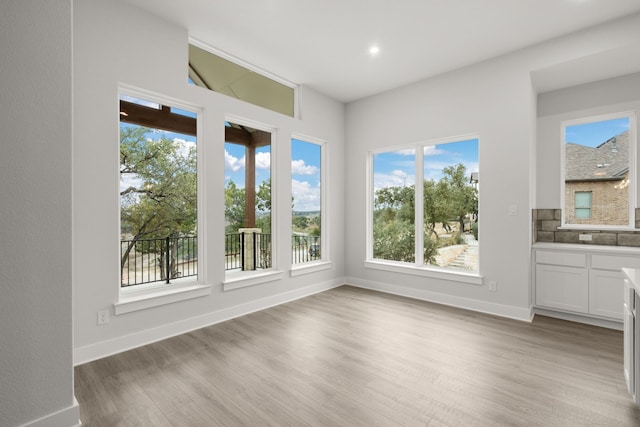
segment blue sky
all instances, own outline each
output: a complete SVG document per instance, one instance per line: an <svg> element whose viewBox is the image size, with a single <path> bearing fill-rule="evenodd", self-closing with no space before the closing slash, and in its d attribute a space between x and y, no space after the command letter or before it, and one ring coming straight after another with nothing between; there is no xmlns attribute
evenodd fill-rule
<svg viewBox="0 0 640 427"><path fill-rule="evenodd" d="M442 170L446 167L462 163L467 169L467 174L478 171L478 139L461 141L424 147L424 178L438 181L442 176ZM415 153L413 149L375 154L374 160L374 190L391 186L413 185L415 181Z"/></svg>
<svg viewBox="0 0 640 427"><path fill-rule="evenodd" d="M320 164L321 158L319 145L294 139L291 142L291 152L292 194L294 198L294 211L315 211L320 210ZM225 143L225 186L231 179L240 189L245 187L245 147L235 144ZM270 177L271 157L269 147L260 147L256 152L256 186Z"/></svg>
<svg viewBox="0 0 640 427"><path fill-rule="evenodd" d="M591 147L595 147L624 131L629 129L629 118L620 118L609 120L582 124L569 126L565 127L565 142L570 142Z"/></svg>

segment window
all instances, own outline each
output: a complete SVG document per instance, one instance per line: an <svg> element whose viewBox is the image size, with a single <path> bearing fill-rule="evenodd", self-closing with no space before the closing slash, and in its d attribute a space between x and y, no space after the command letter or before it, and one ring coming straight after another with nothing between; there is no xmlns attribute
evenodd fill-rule
<svg viewBox="0 0 640 427"><path fill-rule="evenodd" d="M201 87L293 117L295 116L296 86L282 79L275 77L248 64L243 64L239 61L221 52L215 54L210 52L211 48L204 49L193 44L189 44L189 83Z"/></svg>
<svg viewBox="0 0 640 427"><path fill-rule="evenodd" d="M182 107L178 108L161 103L127 95L120 96L120 257L121 287L141 289L153 285L173 283L177 281L196 281L198 276L198 179L197 114Z"/></svg>
<svg viewBox="0 0 640 427"><path fill-rule="evenodd" d="M272 220L271 163L271 132L235 122L225 122L225 271L239 270L248 271L270 269L272 265Z"/></svg>
<svg viewBox="0 0 640 427"><path fill-rule="evenodd" d="M294 137L291 141L291 173L292 179L291 183L292 197L292 264L300 264L325 259L322 243L322 177L322 160L323 142L309 142L310 138L299 139Z"/></svg>
<svg viewBox="0 0 640 427"><path fill-rule="evenodd" d="M478 139L440 141L430 144L417 144L413 147L397 150L372 153L371 158L372 183L371 206L371 236L370 258L393 261L435 268L447 271L458 271L475 274L479 272L478 251Z"/></svg>
<svg viewBox="0 0 640 427"><path fill-rule="evenodd" d="M634 227L635 186L634 184L635 122L633 114L621 114L595 117L567 122L562 124L563 144L563 225L586 227Z"/></svg>
<svg viewBox="0 0 640 427"><path fill-rule="evenodd" d="M591 218L591 198L592 192L578 191L575 194L575 219L587 219Z"/></svg>

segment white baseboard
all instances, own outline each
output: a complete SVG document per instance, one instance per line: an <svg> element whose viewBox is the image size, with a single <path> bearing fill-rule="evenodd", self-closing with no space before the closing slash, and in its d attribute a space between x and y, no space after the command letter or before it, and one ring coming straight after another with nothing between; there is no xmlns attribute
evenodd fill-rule
<svg viewBox="0 0 640 427"><path fill-rule="evenodd" d="M538 315L556 318L569 321L587 324L600 327L617 330L623 330L623 322L598 318L590 316L585 316L576 314L561 312L553 310L549 310L535 307L534 310L534 315Z"/></svg>
<svg viewBox="0 0 640 427"><path fill-rule="evenodd" d="M533 318L533 314L531 308L525 308L510 306L469 298L462 297L392 284L351 277L346 277L346 284L358 287L431 302L498 316L527 322L531 322Z"/></svg>
<svg viewBox="0 0 640 427"><path fill-rule="evenodd" d="M79 408L78 403L74 396L74 400L72 405L68 407L22 425L21 427L81 427Z"/></svg>
<svg viewBox="0 0 640 427"><path fill-rule="evenodd" d="M333 280L299 288L291 291L252 301L213 312L124 336L80 347L74 348L74 366L78 365L168 338L258 311L340 286L344 284L344 278L338 278Z"/></svg>

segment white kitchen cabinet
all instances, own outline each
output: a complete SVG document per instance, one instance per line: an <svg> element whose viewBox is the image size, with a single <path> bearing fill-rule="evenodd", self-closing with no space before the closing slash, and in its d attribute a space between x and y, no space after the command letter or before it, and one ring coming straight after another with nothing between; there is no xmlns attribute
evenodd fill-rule
<svg viewBox="0 0 640 427"><path fill-rule="evenodd" d="M589 298L588 275L586 268L582 268L539 264L536 267L536 304L540 306L581 313L589 313Z"/></svg>
<svg viewBox="0 0 640 427"><path fill-rule="evenodd" d="M640 268L640 251L636 248L602 247L579 245L546 244L534 246L535 278L535 305L540 308L621 322L625 316L623 303L624 277L621 268Z"/></svg>
<svg viewBox="0 0 640 427"><path fill-rule="evenodd" d="M600 316L612 318L623 321L623 306L621 302L623 299L623 288L624 282L623 273L614 271L591 269L589 279L589 313Z"/></svg>

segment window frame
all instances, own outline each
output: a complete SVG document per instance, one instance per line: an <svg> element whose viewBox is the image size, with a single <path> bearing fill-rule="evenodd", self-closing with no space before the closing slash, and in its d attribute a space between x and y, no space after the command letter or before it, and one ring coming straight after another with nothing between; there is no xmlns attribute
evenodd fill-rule
<svg viewBox="0 0 640 427"><path fill-rule="evenodd" d="M114 110L118 116L115 150L118 159L120 150L120 100L122 96L130 96L138 99L172 107L196 114L196 139L197 197L198 273L195 277L173 279L171 283L156 282L126 287L122 287L118 280L117 300L114 304L114 314L118 315L211 294L211 285L207 284L206 241L206 227L205 223L206 211L205 197L206 173L204 166L205 148L203 141L203 107L172 97L125 84L120 84L117 91ZM115 188L117 196L118 242L115 246L118 254L117 277L120 277L120 232L121 228L120 205L120 172L116 170Z"/></svg>
<svg viewBox="0 0 640 427"><path fill-rule="evenodd" d="M327 156L328 145L327 141L300 133L291 133L289 141L296 139L308 143L314 144L320 146L320 223L321 231L320 238L321 244L320 259L296 264L291 261L290 276L294 276L323 270L332 268L332 264L330 254L329 229L328 231L327 211L329 203L327 195L328 171L328 154ZM290 261L292 256L289 256ZM290 211L292 216L292 209Z"/></svg>
<svg viewBox="0 0 640 427"><path fill-rule="evenodd" d="M560 228L564 229L589 230L635 230L635 211L637 204L637 195L638 187L636 183L637 171L637 119L636 112L631 110L602 114L561 121L560 144L560 204L562 212ZM566 131L567 127L618 119L626 118L629 120L628 153L629 180L628 195L628 223L617 225L595 224L572 224L566 223L566 183L565 179L566 173ZM592 210L590 215L593 216Z"/></svg>
<svg viewBox="0 0 640 427"><path fill-rule="evenodd" d="M226 114L221 125L228 122L249 127L253 129L269 132L271 136L270 149L271 206L271 267L268 269L259 269L248 271L226 270L224 256L220 260L224 272L223 291L227 291L260 284L281 279L283 274L279 267L279 254L278 221L276 221L279 200L278 193L279 182L281 178L278 173L277 160L278 153L277 140L278 140L277 129L273 126L243 117L230 114ZM222 193L223 201L222 206L224 210L224 188ZM224 233L224 221L223 223L223 235ZM225 156L221 156L223 160ZM222 184L224 187L224 180Z"/></svg>
<svg viewBox="0 0 640 427"><path fill-rule="evenodd" d="M255 73L272 81L287 87L293 90L293 116L285 115L292 118L297 119L299 118L299 108L300 86L290 81L278 76L230 54L205 43L198 39L189 36L188 43L198 48L208 52L247 70ZM282 114L282 113L267 107L257 105L245 100L240 101L272 111Z"/></svg>
<svg viewBox="0 0 640 427"><path fill-rule="evenodd" d="M592 191L574 191L574 217L577 219L591 219L592 197ZM584 206L578 204L578 195L588 195L588 204ZM588 211L588 216L578 216L578 210L583 211Z"/></svg>
<svg viewBox="0 0 640 427"><path fill-rule="evenodd" d="M376 154L414 149L415 161L415 183L414 190L416 195L424 193L424 151L426 147L477 139L480 144L480 136L476 134L464 134L455 136L435 139L407 144L378 148L368 151L366 166L366 251L364 268L402 273L478 285L483 285L483 277L481 273L480 255L478 259L478 272L469 272L438 267L424 263L424 242L423 233L415 232L415 263L410 263L373 258L373 213L375 193L374 180L374 158ZM424 197L414 197L415 211L414 230L422 230L424 226ZM480 163L480 152L478 152L478 163ZM480 191L478 187L478 200L480 200Z"/></svg>

